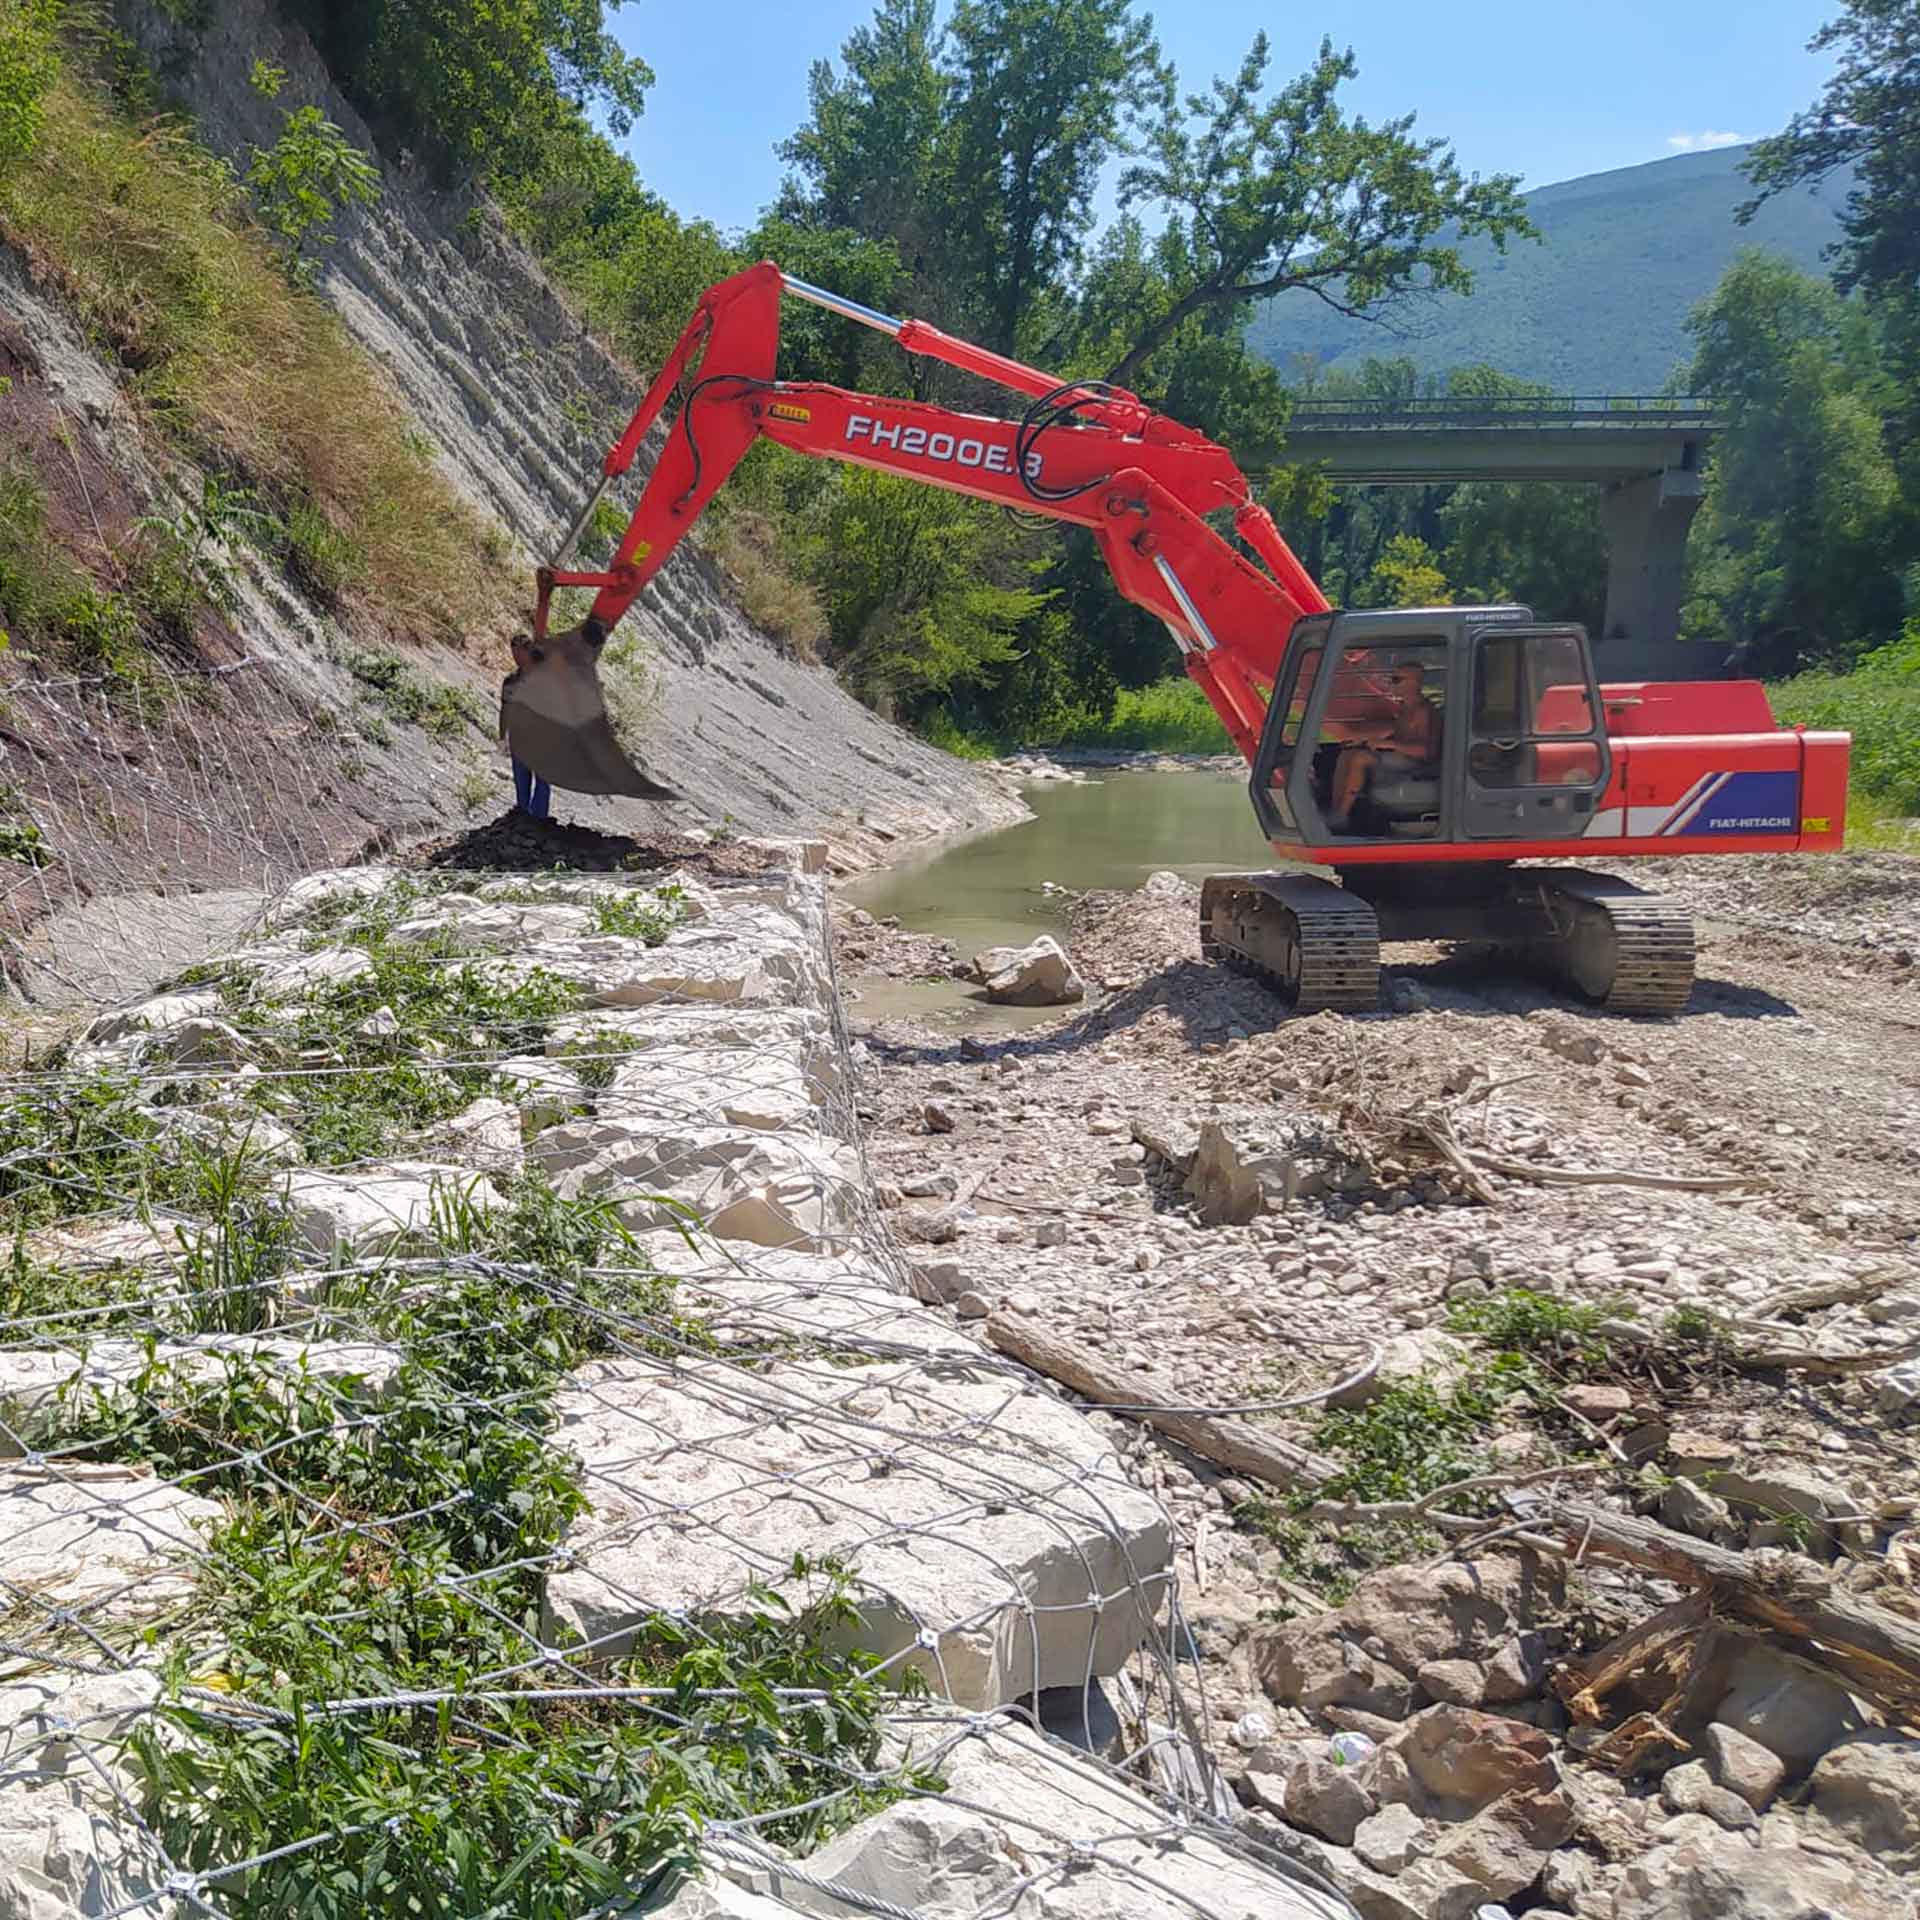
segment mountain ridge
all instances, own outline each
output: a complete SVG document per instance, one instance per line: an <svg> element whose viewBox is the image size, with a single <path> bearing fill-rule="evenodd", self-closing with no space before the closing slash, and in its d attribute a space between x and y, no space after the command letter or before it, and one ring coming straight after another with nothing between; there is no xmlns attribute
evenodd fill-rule
<svg viewBox="0 0 1920 1920"><path fill-rule="evenodd" d="M1756 247L1783 254L1809 273L1823 271L1822 253L1840 236L1839 217L1850 184L1843 178L1769 200L1745 228L1733 216L1753 190L1739 169L1751 145L1659 159L1544 186L1526 194L1527 210L1543 239L1512 243L1504 255L1485 240L1468 240L1460 249L1476 280L1471 295L1430 294L1412 311L1386 323L1346 319L1303 290L1264 302L1247 329L1250 345L1286 373L1303 357L1320 368L1354 370L1368 358L1408 358L1429 375L1480 362L1565 392L1658 393L1688 360L1685 319L1742 249Z"/></svg>

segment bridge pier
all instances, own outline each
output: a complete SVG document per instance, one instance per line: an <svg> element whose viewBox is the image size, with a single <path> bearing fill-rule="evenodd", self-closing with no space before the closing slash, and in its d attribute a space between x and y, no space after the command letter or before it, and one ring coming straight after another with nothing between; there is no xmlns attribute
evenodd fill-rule
<svg viewBox="0 0 1920 1920"><path fill-rule="evenodd" d="M1700 677L1703 670L1680 661L1679 622L1683 591L1685 551L1689 528L1704 495L1704 478L1698 470L1672 468L1608 485L1601 499L1601 517L1610 552L1604 621L1596 645L1596 668L1602 680L1627 681Z"/></svg>

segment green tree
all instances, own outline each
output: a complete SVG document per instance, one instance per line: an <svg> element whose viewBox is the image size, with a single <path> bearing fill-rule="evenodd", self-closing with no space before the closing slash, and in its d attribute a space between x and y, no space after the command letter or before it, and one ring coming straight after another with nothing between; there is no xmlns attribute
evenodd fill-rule
<svg viewBox="0 0 1920 1920"><path fill-rule="evenodd" d="M844 472L825 498L818 535L833 563L823 575L834 666L859 696L887 713L909 709L926 698L979 680L1015 656L1020 627L1044 610L1047 595L1030 584L1034 563L1011 549L1004 521L980 504L946 491L857 467Z"/></svg>
<svg viewBox="0 0 1920 1920"><path fill-rule="evenodd" d="M1356 605L1379 607L1445 606L1453 603L1453 593L1435 551L1414 535L1394 534L1356 597Z"/></svg>
<svg viewBox="0 0 1920 1920"><path fill-rule="evenodd" d="M1063 295L1094 222L1093 201L1103 169L1139 115L1151 110L1172 85L1148 16L1134 16L1130 0L958 0L949 28L950 122L945 132L955 266L977 310L985 343L1006 354L1040 349L1034 318Z"/></svg>
<svg viewBox="0 0 1920 1920"><path fill-rule="evenodd" d="M331 240L334 216L341 208L371 204L381 195L380 171L315 104L285 113L281 133L270 149L254 148L245 181L262 221L288 242L297 267L309 237Z"/></svg>
<svg viewBox="0 0 1920 1920"><path fill-rule="evenodd" d="M1419 290L1471 291L1472 279L1458 252L1459 239L1485 234L1502 250L1509 238L1531 236L1514 176L1465 177L1444 139L1413 137L1411 114L1374 126L1344 112L1339 87L1358 73L1353 56L1324 41L1310 70L1269 97L1264 90L1271 49L1261 33L1232 80L1215 79L1210 95L1168 101L1146 155L1121 176L1125 205L1159 204L1187 228L1193 263L1188 285L1111 366L1110 377L1123 382L1192 314L1213 308L1238 309L1292 288L1305 288L1342 313L1377 318Z"/></svg>
<svg viewBox="0 0 1920 1920"><path fill-rule="evenodd" d="M1532 607L1542 619L1577 621L1597 635L1604 615L1607 549L1599 514L1600 491L1596 486L1478 482L1454 487L1437 513L1443 539L1442 562L1449 575L1472 600L1515 600Z"/></svg>
<svg viewBox="0 0 1920 1920"><path fill-rule="evenodd" d="M1709 498L1693 537L1691 630L1748 645L1769 672L1857 653L1892 638L1900 618L1898 485L1882 426L1889 390L1878 360L1869 317L1860 306L1773 256L1742 254L1688 323L1697 345L1690 378L1694 391L1712 393L1727 423L1715 449Z"/></svg>
<svg viewBox="0 0 1920 1920"><path fill-rule="evenodd" d="M1843 168L1855 179L1841 221L1845 238L1838 248L1837 281L1843 291L1860 288L1911 303L1920 284L1920 0L1847 0L1840 15L1812 37L1810 51L1837 56L1836 68L1816 104L1794 117L1780 134L1757 143L1745 169L1760 192L1739 213L1744 224L1775 193L1825 180Z"/></svg>
<svg viewBox="0 0 1920 1920"><path fill-rule="evenodd" d="M943 38L937 26L934 0L880 0L870 25L856 29L842 45L840 70L824 60L814 62L809 75L810 118L778 151L792 169L774 216L790 223L846 229L876 241L889 242L910 263L939 248L938 216L944 183L943 141L950 83L939 62Z"/></svg>
<svg viewBox="0 0 1920 1920"><path fill-rule="evenodd" d="M616 138L625 134L641 111L654 75L643 60L627 55L606 27L607 0L295 0L298 10L343 88L382 127L436 155L452 174L523 166L539 151L543 135L567 107L597 109Z"/></svg>

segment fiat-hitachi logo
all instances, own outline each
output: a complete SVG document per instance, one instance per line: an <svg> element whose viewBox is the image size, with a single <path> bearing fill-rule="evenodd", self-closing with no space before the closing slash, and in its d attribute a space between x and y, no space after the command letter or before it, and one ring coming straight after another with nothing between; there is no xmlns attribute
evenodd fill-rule
<svg viewBox="0 0 1920 1920"><path fill-rule="evenodd" d="M1011 450L1005 445L923 428L885 422L870 416L852 415L847 420L844 437L847 442L867 441L874 446L895 448L899 453L1007 475L1015 471ZM1041 472L1042 455L1030 451L1025 462L1027 477L1038 480Z"/></svg>

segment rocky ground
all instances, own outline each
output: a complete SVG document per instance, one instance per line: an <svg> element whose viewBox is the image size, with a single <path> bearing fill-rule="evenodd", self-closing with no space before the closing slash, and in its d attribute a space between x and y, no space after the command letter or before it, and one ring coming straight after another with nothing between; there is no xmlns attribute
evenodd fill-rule
<svg viewBox="0 0 1920 1920"><path fill-rule="evenodd" d="M886 1023L864 1029L871 1156L924 1293L1004 1344L1033 1326L1139 1386L1126 1400L1238 1416L1311 1461L1291 1488L1220 1470L1142 1424L1101 1416L1180 1527L1185 1607L1242 1816L1333 1875L1368 1916L1568 1912L1593 1920L1645 1915L1910 1914L1920 1857L1920 1673L1862 1675L1742 1598L1763 1588L1861 1609L1920 1659L1920 1141L1920 862L1875 856L1692 863L1663 877L1703 916L1699 988L1679 1020L1621 1020L1437 949L1399 949L1377 1015L1285 1020L1259 987L1199 965L1194 890L1172 876L1077 903L1068 940L1089 998L1045 1026L959 1038ZM853 912L838 929L842 979L923 978L967 959ZM1698 1585L1685 1554L1723 1556L1712 1605L1664 1615ZM1612 1534L1638 1525L1668 1558L1656 1578ZM1367 1368L1336 1411L1287 1401L1325 1393ZM1479 1494L1442 1489L1483 1473L1508 1482Z"/></svg>

